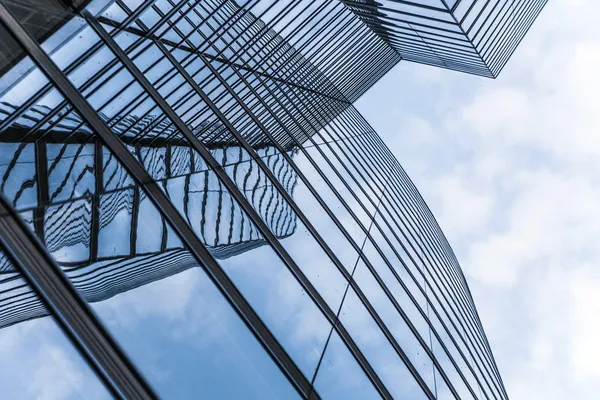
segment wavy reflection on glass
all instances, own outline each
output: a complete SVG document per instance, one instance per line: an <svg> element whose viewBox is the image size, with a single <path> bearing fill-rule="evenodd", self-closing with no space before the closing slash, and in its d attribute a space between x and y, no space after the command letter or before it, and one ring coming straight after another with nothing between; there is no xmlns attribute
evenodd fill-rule
<svg viewBox="0 0 600 400"><path fill-rule="evenodd" d="M0 186L2 191L31 225L82 296L90 302L100 301L140 286L176 274L198 264L149 202L142 190L135 185L124 169L104 147L93 143L53 143L25 141L21 143L0 143ZM263 245L265 241L214 175L189 147L173 145L163 146L136 145L134 151L152 175L162 182L166 193L181 204L181 212L216 259L226 259ZM248 159L240 147L219 143L211 151L224 167L232 168L234 180L276 236L283 239L296 231L296 215L254 160ZM27 286L11 284L17 272L3 255L0 259L0 328L48 314ZM279 153L269 146L264 146L256 151L291 195L297 182L297 176ZM10 128L2 135L4 140L17 137L17 133L44 116L44 107L37 107L14 124L14 133ZM201 133L206 137L222 130L220 126ZM78 123L75 118L62 123ZM45 171L46 177L41 176L40 171Z"/></svg>

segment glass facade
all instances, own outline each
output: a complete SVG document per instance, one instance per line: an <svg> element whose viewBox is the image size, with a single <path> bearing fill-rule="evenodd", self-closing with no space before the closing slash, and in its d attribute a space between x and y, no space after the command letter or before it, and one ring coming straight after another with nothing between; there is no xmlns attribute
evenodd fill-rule
<svg viewBox="0 0 600 400"><path fill-rule="evenodd" d="M460 266L428 207L392 153L352 103L399 61L405 59L495 77L545 1L410 1L124 0L0 0L0 333L3 370L0 386L11 398L34 397L41 391L51 391L61 398L117 398L504 399L508 397ZM511 10L511 22L501 29L505 7ZM33 385L19 370L36 370Z"/></svg>

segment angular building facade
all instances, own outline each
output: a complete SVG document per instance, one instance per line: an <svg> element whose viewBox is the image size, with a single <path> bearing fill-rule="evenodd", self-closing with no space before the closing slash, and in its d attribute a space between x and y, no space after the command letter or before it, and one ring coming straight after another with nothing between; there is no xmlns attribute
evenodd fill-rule
<svg viewBox="0 0 600 400"><path fill-rule="evenodd" d="M49 391L60 398L105 398L508 399L507 394L460 265L431 212L392 153L352 104L399 61L407 60L495 78L547 1L543 0L318 0L279 1L263 0L0 0L0 318L1 390L7 398L32 398Z"/></svg>

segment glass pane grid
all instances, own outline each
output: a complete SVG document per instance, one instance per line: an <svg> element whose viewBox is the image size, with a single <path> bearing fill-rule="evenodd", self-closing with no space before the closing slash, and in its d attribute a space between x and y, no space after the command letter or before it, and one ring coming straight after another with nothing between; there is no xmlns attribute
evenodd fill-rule
<svg viewBox="0 0 600 400"><path fill-rule="evenodd" d="M75 289L159 395L173 398L207 392L213 397L304 398L507 398L462 273L434 219L392 154L351 104L402 58L484 76L496 76L546 1L506 1L336 2L302 0L297 2L189 0L73 2L79 14L54 1L35 9L33 0L0 0L35 42L15 34L31 55L2 26L15 30L0 13L0 36L8 39L0 51L0 191L42 243ZM6 328L26 326L48 313L6 257L0 257L1 319ZM59 70L44 73L36 64L53 63Z"/></svg>

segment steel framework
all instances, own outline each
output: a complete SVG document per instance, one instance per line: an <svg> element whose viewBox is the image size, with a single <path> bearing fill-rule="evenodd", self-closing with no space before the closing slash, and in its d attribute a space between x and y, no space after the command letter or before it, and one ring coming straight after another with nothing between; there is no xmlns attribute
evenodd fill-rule
<svg viewBox="0 0 600 400"><path fill-rule="evenodd" d="M201 270L216 298L243 323L236 334L247 332L269 358L266 364L252 364L258 370L272 364L277 372L262 376L273 388L279 375L302 398L409 398L504 399L508 397L460 266L429 209L391 152L352 103L402 59L495 78L547 1L524 0L330 1L132 0L54 1L37 8L35 0L0 0L0 36L3 40L0 91L0 327L6 328L51 314L112 395L124 398L173 397L183 383L151 379L154 369L170 367L164 363L149 365L131 341L148 341L148 334L129 340L101 314L95 314L90 307L188 271ZM301 324L299 315L310 316L313 342L304 342L288 332L288 325ZM284 284L288 293L296 293L293 305L275 307L279 299L264 297ZM359 371L353 384L345 382L352 371Z"/></svg>

